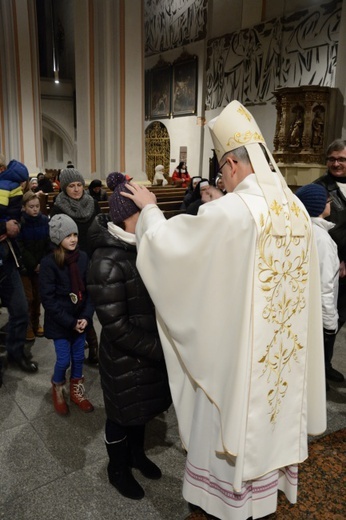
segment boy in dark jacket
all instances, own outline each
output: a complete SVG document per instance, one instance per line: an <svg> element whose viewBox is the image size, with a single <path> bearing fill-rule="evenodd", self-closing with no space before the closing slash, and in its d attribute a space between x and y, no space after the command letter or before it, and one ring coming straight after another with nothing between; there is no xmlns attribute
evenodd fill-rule
<svg viewBox="0 0 346 520"><path fill-rule="evenodd" d="M50 245L48 217L40 212L40 203L39 196L31 190L24 194L22 202L23 206L23 211L21 221L21 230L17 240L18 245L20 250L23 270L21 276L26 297L28 302L29 312L29 321L26 336L26 341L33 341L36 337L43 337L44 333L43 328L39 323L41 302L39 294L39 286L38 277L41 259L50 252Z"/></svg>

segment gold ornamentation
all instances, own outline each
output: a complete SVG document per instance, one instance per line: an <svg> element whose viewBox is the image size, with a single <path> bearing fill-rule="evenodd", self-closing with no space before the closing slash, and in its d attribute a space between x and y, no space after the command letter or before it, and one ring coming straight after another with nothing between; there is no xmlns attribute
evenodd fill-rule
<svg viewBox="0 0 346 520"><path fill-rule="evenodd" d="M293 213L298 217L301 211L300 207L294 202L293 202L290 208L292 212Z"/></svg>
<svg viewBox="0 0 346 520"><path fill-rule="evenodd" d="M164 165L165 171L169 172L170 164L170 141L167 129L160 121L153 121L147 128L145 132L145 144L146 166L146 173L149 181L153 182L155 171L155 167L159 164Z"/></svg>
<svg viewBox="0 0 346 520"><path fill-rule="evenodd" d="M246 117L249 122L251 121L252 117L250 113L242 106L240 106L237 111L242 115Z"/></svg>
<svg viewBox="0 0 346 520"><path fill-rule="evenodd" d="M304 349L295 330L293 330L292 321L306 306L305 294L308 278L308 268L311 233L307 223L307 237L292 237L290 226L286 226L286 235L282 237L275 237L271 235L272 224L269 218L261 215L260 221L259 256L259 278L261 289L265 295L266 304L261 315L269 324L274 325L274 334L263 355L257 362L263 364L262 376L266 374L269 387L267 398L270 409L270 421L274 426L280 411L282 402L288 390L287 374L290 372L292 363L300 363L299 351ZM272 255L275 250L280 252L277 256Z"/></svg>
<svg viewBox="0 0 346 520"><path fill-rule="evenodd" d="M251 132L249 129L248 131L241 133L243 132L238 132L231 136L227 142L227 146L229 146L231 150L232 149L238 145L245 145L250 143L265 142L265 141L262 135L257 132Z"/></svg>
<svg viewBox="0 0 346 520"><path fill-rule="evenodd" d="M279 215L281 212L283 208L276 200L274 200L270 208L276 215Z"/></svg>

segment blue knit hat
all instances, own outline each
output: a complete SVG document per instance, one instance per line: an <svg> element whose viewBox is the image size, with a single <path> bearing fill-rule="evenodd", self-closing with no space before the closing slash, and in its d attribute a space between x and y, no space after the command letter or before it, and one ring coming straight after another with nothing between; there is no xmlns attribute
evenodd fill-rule
<svg viewBox="0 0 346 520"><path fill-rule="evenodd" d="M295 195L299 198L306 208L308 212L311 217L316 217L320 216L323 212L327 203L328 196L328 192L322 185L311 183L300 188L296 191Z"/></svg>

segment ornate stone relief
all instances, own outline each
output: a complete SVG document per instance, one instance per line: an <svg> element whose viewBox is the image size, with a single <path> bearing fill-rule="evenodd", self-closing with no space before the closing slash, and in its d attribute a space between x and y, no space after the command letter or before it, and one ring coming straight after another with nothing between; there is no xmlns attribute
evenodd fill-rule
<svg viewBox="0 0 346 520"><path fill-rule="evenodd" d="M273 155L276 161L286 164L296 163L317 164L325 164L325 151L329 143L334 139L340 136L337 132L340 132L338 120L336 116L340 99L337 89L328 87L310 86L300 86L302 87L282 88L275 91L277 115L277 120L274 141L274 151Z"/></svg>

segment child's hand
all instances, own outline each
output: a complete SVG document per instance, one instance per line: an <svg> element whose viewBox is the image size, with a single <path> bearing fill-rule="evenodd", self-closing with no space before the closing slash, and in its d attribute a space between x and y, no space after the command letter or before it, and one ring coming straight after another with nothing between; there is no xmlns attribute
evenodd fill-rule
<svg viewBox="0 0 346 520"><path fill-rule="evenodd" d="M6 232L8 237L13 238L17 236L20 230L20 225L16 220L12 219L6 222Z"/></svg>
<svg viewBox="0 0 346 520"><path fill-rule="evenodd" d="M86 319L81 319L77 320L77 323L74 329L78 332L81 333L83 333L88 324L88 323Z"/></svg>

